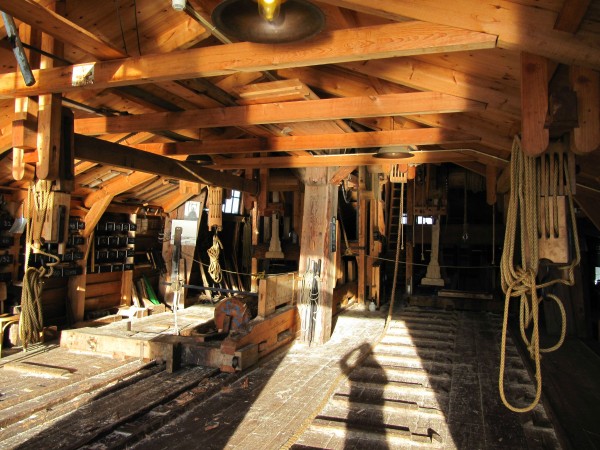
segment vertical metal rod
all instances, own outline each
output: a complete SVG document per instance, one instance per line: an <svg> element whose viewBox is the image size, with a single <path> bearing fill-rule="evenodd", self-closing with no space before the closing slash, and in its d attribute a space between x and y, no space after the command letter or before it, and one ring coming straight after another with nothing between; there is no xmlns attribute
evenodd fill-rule
<svg viewBox="0 0 600 450"><path fill-rule="evenodd" d="M32 86L36 82L30 66L17 30L13 17L5 13L0 11L7 33L10 42L18 64L26 85L27 86Z"/></svg>

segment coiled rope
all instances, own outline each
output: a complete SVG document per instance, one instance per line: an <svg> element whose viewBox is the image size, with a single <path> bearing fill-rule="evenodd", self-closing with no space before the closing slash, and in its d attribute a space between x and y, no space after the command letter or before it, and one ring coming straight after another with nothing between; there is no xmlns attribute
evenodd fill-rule
<svg viewBox="0 0 600 450"><path fill-rule="evenodd" d="M565 160L564 171L566 190L569 206L575 250L575 259L560 269L567 270L567 278L556 279L540 284L536 283L539 260L538 243L538 227L539 213L538 206L539 183L541 179L536 158L525 156L522 151L519 138L514 137L511 162L511 186L507 217L504 247L501 262L501 281L505 299L501 347L499 378L499 392L504 405L513 412L529 412L538 404L541 397L542 380L541 367L541 353L554 351L562 345L566 332L566 314L561 300L551 293L545 296L558 304L562 319L561 335L557 343L549 348L540 348L539 335L539 303L544 299L536 293L538 289L543 289L558 283L570 286L574 285L574 270L580 261L580 251L572 192L569 168ZM518 408L509 403L504 393L504 377L507 327L510 302L513 297L520 299L519 317L520 333L535 366L536 392L534 400L527 406ZM518 266L514 262L517 233L517 221L520 229L521 262ZM527 328L533 324L530 338L527 335ZM557 184L559 173L555 171L555 180Z"/></svg>
<svg viewBox="0 0 600 450"><path fill-rule="evenodd" d="M33 221L43 224L46 219L51 195L51 182L40 181L36 184L31 184L28 191L27 208L27 218L26 245L22 294L21 299L21 314L19 324L19 335L24 349L26 350L29 344L40 342L43 329L42 299L43 285L42 278L51 276L55 265L61 261L57 256L44 252L40 247L42 243L41 233L42 226L33 227ZM29 267L29 258L34 245L37 253L54 260L54 262L49 262L39 268Z"/></svg>
<svg viewBox="0 0 600 450"><path fill-rule="evenodd" d="M221 266L220 268L219 260L220 250L224 248L219 238L216 229L213 238L213 244L207 251L210 261L208 272L215 282L218 283L222 280Z"/></svg>

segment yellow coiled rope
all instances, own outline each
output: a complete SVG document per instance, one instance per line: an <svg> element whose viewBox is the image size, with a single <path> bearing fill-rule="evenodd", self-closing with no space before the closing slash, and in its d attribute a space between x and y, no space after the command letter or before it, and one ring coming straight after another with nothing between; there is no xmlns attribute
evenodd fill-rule
<svg viewBox="0 0 600 450"><path fill-rule="evenodd" d="M574 285L574 270L580 261L580 250L573 201L569 168L565 160L564 172L575 250L575 258L567 265L560 268L567 271L567 279L556 279L540 284L536 282L539 261L538 242L538 227L539 213L538 206L540 175L536 158L525 156L522 151L519 138L514 137L511 162L511 187L508 207L504 246L501 263L501 276L502 288L505 295L505 303L502 334L499 379L499 390L501 399L507 408L515 412L527 412L535 408L541 398L542 378L540 353L554 351L562 345L566 332L566 314L561 300L551 293L546 296L556 302L560 310L562 319L561 334L557 344L549 348L540 348L539 335L539 304L544 298L538 296L537 291L559 283L570 286ZM509 403L504 393L504 378L507 326L511 298L520 298L519 324L521 336L527 347L535 366L536 392L534 400L527 406L519 408ZM517 234L517 221L520 229L520 264L515 266L515 250ZM532 324L531 336L527 337L527 328ZM555 183L561 174L555 171Z"/></svg>

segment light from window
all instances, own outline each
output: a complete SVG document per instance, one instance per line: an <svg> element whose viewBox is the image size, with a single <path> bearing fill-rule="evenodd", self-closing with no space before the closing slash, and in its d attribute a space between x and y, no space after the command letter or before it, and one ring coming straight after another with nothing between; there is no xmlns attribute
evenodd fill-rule
<svg viewBox="0 0 600 450"><path fill-rule="evenodd" d="M240 210L241 201L241 195L240 191L233 190L230 198L227 198L222 208L223 213L239 214Z"/></svg>

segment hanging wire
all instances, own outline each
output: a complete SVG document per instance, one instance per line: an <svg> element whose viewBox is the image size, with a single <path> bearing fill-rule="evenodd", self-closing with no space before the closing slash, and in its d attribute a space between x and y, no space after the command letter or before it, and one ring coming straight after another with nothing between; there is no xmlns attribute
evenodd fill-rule
<svg viewBox="0 0 600 450"><path fill-rule="evenodd" d="M401 183L400 202L400 221L399 226L401 230L401 250L404 250L404 222L403 218L404 214L404 189L405 183Z"/></svg>
<svg viewBox="0 0 600 450"><path fill-rule="evenodd" d="M341 183L342 193L342 197L344 201L346 204L350 203L351 199L351 194L349 198L348 196L349 191L351 193L352 189L351 189L348 191L345 186L345 180L342 180Z"/></svg>
<svg viewBox="0 0 600 450"><path fill-rule="evenodd" d="M421 261L425 261L424 248L424 225L425 219L423 215L421 215ZM423 205L424 207L426 203L425 198L425 181L423 178L422 183L422 196L421 201ZM423 177L425 177L425 172L424 174L425 168L423 171Z"/></svg>
<svg viewBox="0 0 600 450"><path fill-rule="evenodd" d="M468 232L467 217L467 173L465 170L464 177L464 193L463 202L464 206L463 215L463 231L462 240L466 242L469 238Z"/></svg>
<svg viewBox="0 0 600 450"><path fill-rule="evenodd" d="M493 203L492 206L492 259L491 261L492 267L495 263L495 237L496 239L495 232L495 203Z"/></svg>
<svg viewBox="0 0 600 450"><path fill-rule="evenodd" d="M134 0L134 14L135 24L137 43L139 56L142 56L139 31L138 24L137 16L138 12L137 7L137 0Z"/></svg>
<svg viewBox="0 0 600 450"><path fill-rule="evenodd" d="M126 43L124 30L122 20L120 13L120 0L114 0L117 15L120 29L125 53L128 54L127 45Z"/></svg>
<svg viewBox="0 0 600 450"><path fill-rule="evenodd" d="M412 221L411 225L412 231L412 247L414 248L415 244L416 224L415 207L416 201L416 188L415 179L413 179L412 182L412 193L413 197L412 202L412 212L411 210Z"/></svg>

